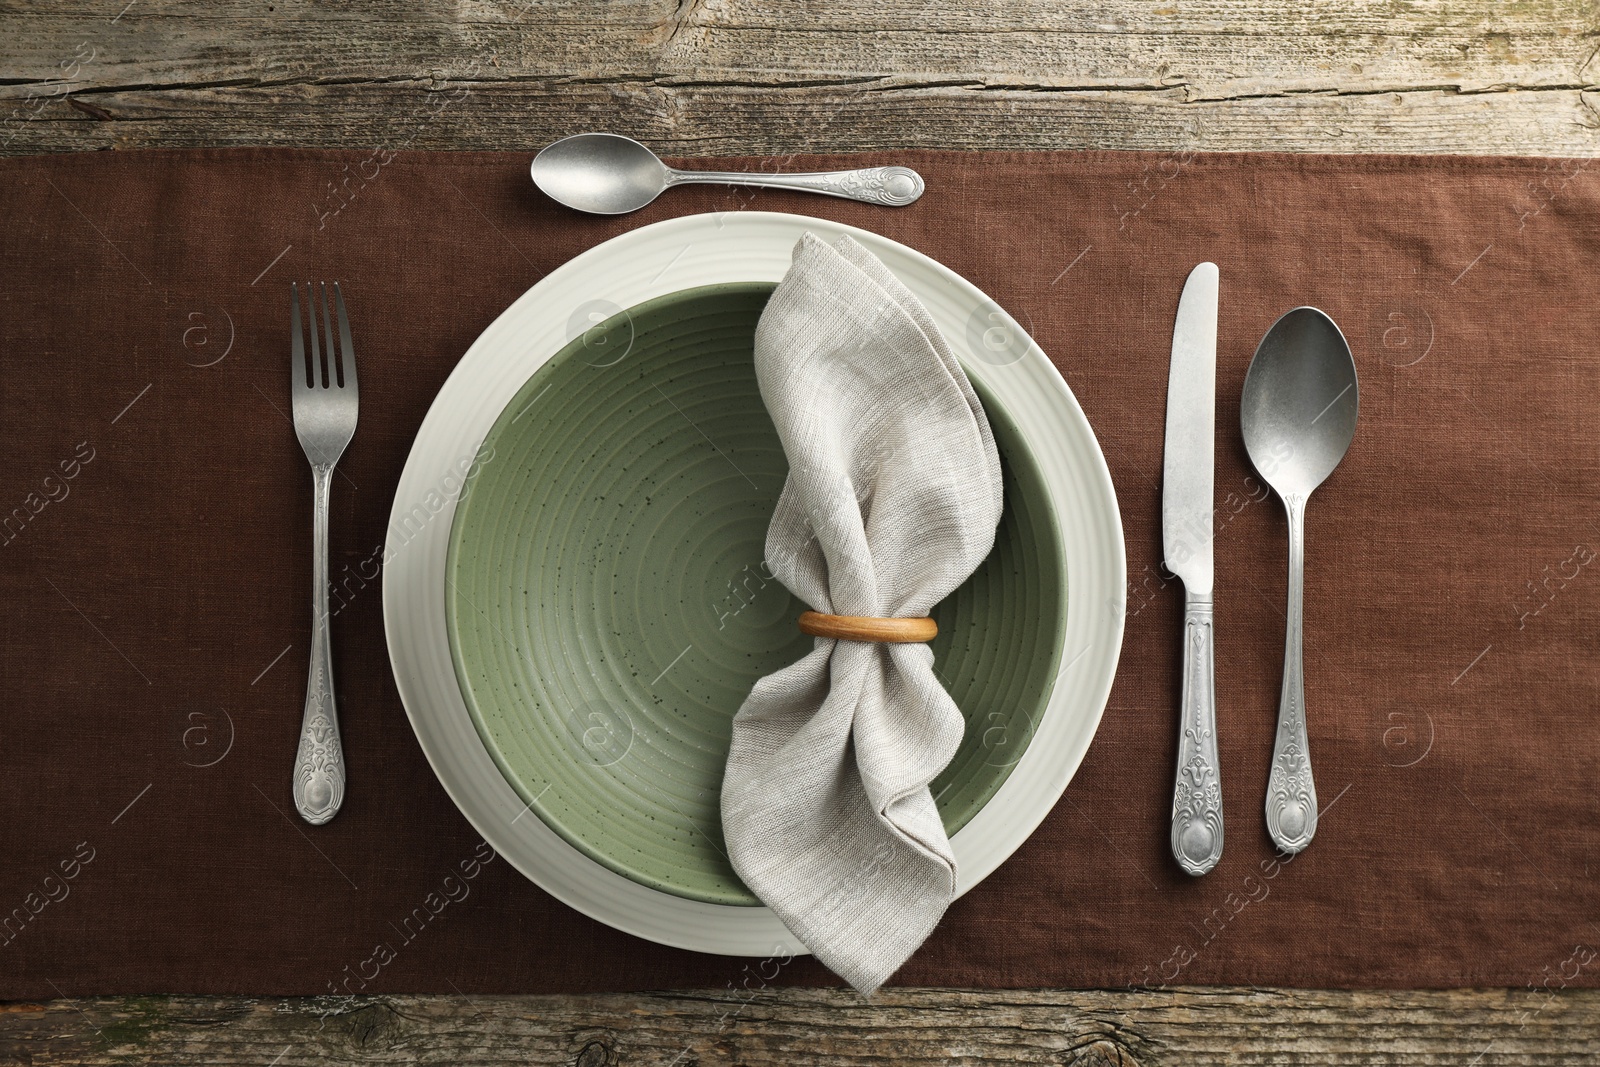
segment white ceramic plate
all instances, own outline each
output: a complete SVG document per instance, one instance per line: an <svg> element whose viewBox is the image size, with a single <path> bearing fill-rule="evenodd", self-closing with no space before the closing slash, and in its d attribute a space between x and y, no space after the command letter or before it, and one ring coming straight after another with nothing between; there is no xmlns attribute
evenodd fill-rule
<svg viewBox="0 0 1600 1067"><path fill-rule="evenodd" d="M977 885L1021 845L1060 799L1094 736L1112 684L1124 630L1118 605L1125 590L1125 548L1113 485L1090 425L1060 375L1010 316L971 283L907 246L862 230L812 217L758 211L687 216L639 228L592 249L545 276L482 333L443 386L418 432L396 492L385 549L384 606L388 647L399 693L427 758L452 799L493 848L541 888L586 915L636 936L698 952L758 956L806 952L769 909L703 903L651 889L590 860L527 810L483 746L458 687L445 624L446 554L455 505L474 457L494 421L534 370L592 324L648 299L695 286L738 281L779 281L788 269L793 246L808 229L831 241L846 232L882 259L926 306L973 378L989 388L1021 429L1056 505L1069 587L1061 670L1045 711L1018 765L989 803L951 839L958 863L958 895Z"/></svg>

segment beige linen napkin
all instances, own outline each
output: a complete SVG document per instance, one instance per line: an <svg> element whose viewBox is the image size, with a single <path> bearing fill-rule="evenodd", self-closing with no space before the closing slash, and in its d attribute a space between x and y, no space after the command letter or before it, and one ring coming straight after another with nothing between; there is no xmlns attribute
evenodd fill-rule
<svg viewBox="0 0 1600 1067"><path fill-rule="evenodd" d="M765 308L755 336L755 363L762 395L780 436L791 468L766 538L767 567L796 596L822 613L882 617L921 617L967 578L990 551L1003 505L997 448L977 396L927 311L879 260L846 235L832 247L808 232L796 246L791 268ZM722 797L722 815L731 861L741 878L821 961L865 994L875 990L924 942L953 898L955 859L928 785L955 754L963 734L963 717L934 674L932 652L926 644L872 644L818 638L812 653L758 682L736 716Z"/></svg>

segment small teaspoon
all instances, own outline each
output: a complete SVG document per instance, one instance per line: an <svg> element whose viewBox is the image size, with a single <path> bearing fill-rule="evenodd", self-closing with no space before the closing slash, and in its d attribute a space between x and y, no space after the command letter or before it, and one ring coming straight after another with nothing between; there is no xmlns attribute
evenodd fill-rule
<svg viewBox="0 0 1600 1067"><path fill-rule="evenodd" d="M531 176L536 185L551 198L571 208L595 214L624 214L643 208L669 187L692 183L728 184L805 191L887 206L905 206L919 199L926 184L916 170L895 166L813 173L722 172L674 169L666 166L648 147L630 138L608 133L583 133L560 139L541 150L531 164Z"/></svg>

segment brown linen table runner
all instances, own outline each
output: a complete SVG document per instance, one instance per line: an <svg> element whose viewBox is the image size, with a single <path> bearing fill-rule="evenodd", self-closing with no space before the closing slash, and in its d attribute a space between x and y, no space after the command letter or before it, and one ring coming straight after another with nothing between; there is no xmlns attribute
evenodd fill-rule
<svg viewBox="0 0 1600 1067"><path fill-rule="evenodd" d="M532 190L525 155L242 150L91 154L0 161L0 420L5 436L0 810L7 830L0 872L0 998L169 991L277 994L592 990L831 981L811 960L746 961L674 951L615 932L554 902L483 845L430 773L394 690L382 632L379 566L393 488L428 403L479 331L544 273L609 236L672 215L712 210L791 210L863 226L923 250L975 282L1028 327L1065 376L1100 437L1120 497L1131 575L1126 603L1071 606L1128 615L1121 669L1097 739L1062 802L1014 858L959 902L896 982L948 986L1110 986L1208 983L1325 986L1594 985L1596 929L1599 569L1600 378L1594 286L1600 275L1600 174L1575 161L1240 155L895 153L927 176L928 195L903 211L771 191L687 188L626 219L576 216ZM1348 334L1362 379L1356 444L1308 511L1307 694L1323 821L1309 851L1276 859L1261 817L1282 657L1286 532L1281 508L1251 471L1236 429L1240 388L1255 343L1277 315L1298 303L1323 307ZM1228 849L1212 875L1190 880L1168 857L1182 592L1159 568L1162 423L1172 320L1184 275L1203 258L1221 265L1217 558L1218 693ZM351 785L342 813L326 828L301 826L288 799L309 641L309 472L287 418L288 281L341 279L361 360L362 420L333 489L334 641ZM891 162L877 157L783 159L785 170Z"/></svg>

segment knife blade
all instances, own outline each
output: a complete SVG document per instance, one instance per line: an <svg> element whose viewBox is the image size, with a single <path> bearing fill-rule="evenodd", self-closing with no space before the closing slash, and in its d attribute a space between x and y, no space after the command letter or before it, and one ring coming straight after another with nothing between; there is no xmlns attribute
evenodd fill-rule
<svg viewBox="0 0 1600 1067"><path fill-rule="evenodd" d="M1214 496L1215 379L1219 275L1217 265L1207 262L1194 267L1184 286L1174 326L1166 413L1163 485L1163 549L1167 569L1182 580L1187 593L1209 595L1213 592L1214 569L1212 535Z"/></svg>
<svg viewBox="0 0 1600 1067"><path fill-rule="evenodd" d="M1214 676L1213 545L1216 340L1220 276L1216 265L1207 261L1191 270L1180 298L1173 334L1166 413L1162 519L1163 551L1166 568L1183 582L1186 596L1178 762L1172 809L1171 846L1175 859L1188 874L1199 876L1214 868L1223 850L1223 825L1218 758Z"/></svg>

